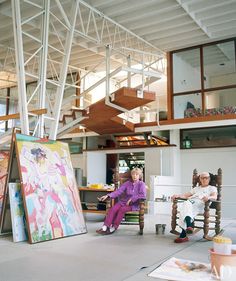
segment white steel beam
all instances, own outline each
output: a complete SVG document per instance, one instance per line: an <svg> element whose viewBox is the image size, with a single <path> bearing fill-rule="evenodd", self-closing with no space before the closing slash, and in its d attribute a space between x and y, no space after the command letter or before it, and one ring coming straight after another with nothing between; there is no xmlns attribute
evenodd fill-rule
<svg viewBox="0 0 236 281"><path fill-rule="evenodd" d="M23 44L22 35L21 22L20 1L16 0L11 0L12 8L13 27L14 33L15 51L16 63L16 67L18 86L19 105L19 109L21 125L21 133L28 135L29 133L29 123L28 118L27 99L26 91L25 70L24 63Z"/></svg>
<svg viewBox="0 0 236 281"><path fill-rule="evenodd" d="M44 12L42 20L42 46L40 59L39 72L39 76L38 85L40 85L39 98L39 108L45 108L46 106L45 100L46 94L46 88L47 68L48 44L48 39L49 21L50 1L51 0L48 0L44 1L43 6ZM44 135L44 114L42 114L39 118L39 122L37 135L42 138Z"/></svg>
<svg viewBox="0 0 236 281"><path fill-rule="evenodd" d="M59 79L60 85L57 89L56 94L56 99L54 107L54 116L55 120L53 121L51 125L49 138L53 140L56 140L57 133L60 115L60 113L63 97L68 66L71 50L72 45L73 41L73 37L75 28L76 19L78 8L78 1L74 0L72 5L70 18L71 20L70 26L68 26L69 30L68 29L66 39L65 46L64 55L62 63L61 68Z"/></svg>
<svg viewBox="0 0 236 281"><path fill-rule="evenodd" d="M188 3L182 3L182 0L176 0L179 4L187 13L193 20L201 29L209 38L212 38L212 35L208 30L206 26L205 27L197 17L196 19L195 13L190 11Z"/></svg>

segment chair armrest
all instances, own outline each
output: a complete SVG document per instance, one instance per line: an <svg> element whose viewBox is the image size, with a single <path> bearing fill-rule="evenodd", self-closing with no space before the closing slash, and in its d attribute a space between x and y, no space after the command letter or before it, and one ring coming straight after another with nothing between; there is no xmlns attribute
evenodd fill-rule
<svg viewBox="0 0 236 281"><path fill-rule="evenodd" d="M177 203L182 201L186 201L189 199L179 197L177 199L176 197L173 201L173 203Z"/></svg>
<svg viewBox="0 0 236 281"><path fill-rule="evenodd" d="M211 203L209 207L211 209L220 209L220 205L221 201L219 200L210 200L207 202Z"/></svg>
<svg viewBox="0 0 236 281"><path fill-rule="evenodd" d="M140 207L145 205L145 203L146 199L139 199L139 205Z"/></svg>
<svg viewBox="0 0 236 281"><path fill-rule="evenodd" d="M207 201L214 203L212 202L216 203L220 203L221 201L220 200L216 200L212 199L213 200L209 200Z"/></svg>

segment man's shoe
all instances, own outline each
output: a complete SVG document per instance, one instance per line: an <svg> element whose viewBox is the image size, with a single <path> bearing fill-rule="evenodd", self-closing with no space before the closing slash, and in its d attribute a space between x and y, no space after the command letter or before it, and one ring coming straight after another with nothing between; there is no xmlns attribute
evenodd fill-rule
<svg viewBox="0 0 236 281"><path fill-rule="evenodd" d="M183 238L179 237L174 240L175 243L179 243L188 242L189 240L189 239L187 236Z"/></svg>
<svg viewBox="0 0 236 281"><path fill-rule="evenodd" d="M187 227L186 232L188 234L193 234L194 229L191 227Z"/></svg>

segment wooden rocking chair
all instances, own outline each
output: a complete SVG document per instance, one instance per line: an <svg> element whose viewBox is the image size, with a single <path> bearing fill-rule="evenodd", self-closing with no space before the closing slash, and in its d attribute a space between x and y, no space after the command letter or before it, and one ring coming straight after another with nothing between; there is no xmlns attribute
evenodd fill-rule
<svg viewBox="0 0 236 281"><path fill-rule="evenodd" d="M126 212L124 217L121 223L121 225L138 225L139 227L139 234L143 236L144 222L145 204L145 200L143 199L141 200L140 198L139 203L139 210L137 211L132 211ZM125 178L121 179L119 175L118 168L116 168L114 175L114 179L115 189L119 188L119 184L120 182L122 183L124 182L130 178L130 174L127 174L127 178ZM110 205L110 206L115 203L113 202L111 202Z"/></svg>
<svg viewBox="0 0 236 281"><path fill-rule="evenodd" d="M221 200L222 178L222 170L220 167L216 175L210 173L210 180L209 185L216 186L218 191L217 200L211 201L210 200L205 203L204 214L198 214L195 218L193 223L194 233L195 233L203 229L203 238L208 240L212 240L214 236L218 235L224 231L220 228L221 218ZM178 216L178 207L177 203L185 199L175 199L172 206L171 230L170 232L174 234L179 235L179 233L176 229ZM192 186L194 187L200 184L199 176L195 168L193 172L192 182ZM215 234L213 237L209 236L208 234L210 230L214 230Z"/></svg>

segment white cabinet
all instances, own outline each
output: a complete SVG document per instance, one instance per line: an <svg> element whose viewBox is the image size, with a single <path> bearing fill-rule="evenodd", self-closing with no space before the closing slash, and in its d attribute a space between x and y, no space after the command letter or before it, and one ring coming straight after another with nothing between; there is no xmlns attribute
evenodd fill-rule
<svg viewBox="0 0 236 281"><path fill-rule="evenodd" d="M178 194L182 192L181 190L182 188L177 178L176 177L166 176L160 176L156 175L158 176L150 176L150 195L148 203L149 214L171 214L171 206L172 208L171 196L174 194ZM165 199L162 202L161 199Z"/></svg>

